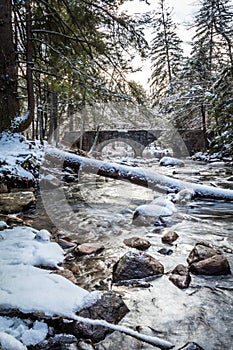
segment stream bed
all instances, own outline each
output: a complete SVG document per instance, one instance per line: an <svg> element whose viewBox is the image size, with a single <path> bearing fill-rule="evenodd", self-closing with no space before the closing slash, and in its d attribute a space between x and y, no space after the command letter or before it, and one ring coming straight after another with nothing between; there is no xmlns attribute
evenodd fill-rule
<svg viewBox="0 0 233 350"><path fill-rule="evenodd" d="M233 237L232 233L233 217L233 204L220 201L194 200L176 205L177 213L166 228L177 233L179 237L171 246L162 243L161 238L165 229L152 226L135 226L132 221L134 211L139 205L147 203L158 197L167 195L125 182L102 178L97 175L79 174L79 178L66 174L66 181L57 180L51 189L43 185L37 209L31 218L35 228L51 228L55 240L62 239L77 243L98 242L104 246L104 250L98 254L81 256L70 260L67 252L66 266L74 272L78 285L90 291L97 290L106 291L110 289L120 294L130 311L122 320L121 324L132 328L149 335L161 337L175 344L174 349L178 349L188 342L195 342L205 350L233 350L233 275L209 277L191 275L191 283L187 289L179 290L168 278L167 273L179 264L187 265L186 259L196 243L205 242L221 250L227 258L233 272ZM137 236L148 239L151 245L147 252L164 264L165 274L140 286L117 286L112 283L112 267L126 251L135 250L124 245L124 239ZM160 167L157 159L118 159L117 161L145 168L151 171L158 171L166 175L172 175L179 179L225 187L232 188L233 182L227 180L232 174L232 168L201 163L187 160L184 168ZM124 350L151 349L155 347L115 331L103 341L95 345L98 350ZM173 252L169 255L163 255L157 251L165 247Z"/></svg>

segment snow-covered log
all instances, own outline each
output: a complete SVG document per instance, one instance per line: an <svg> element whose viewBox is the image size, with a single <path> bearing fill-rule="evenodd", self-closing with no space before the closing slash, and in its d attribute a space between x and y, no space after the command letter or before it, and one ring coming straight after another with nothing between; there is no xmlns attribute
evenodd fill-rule
<svg viewBox="0 0 233 350"><path fill-rule="evenodd" d="M61 167L71 167L77 171L81 171L85 173L91 173L107 177L125 181L161 192L172 193L176 193L182 190L186 190L190 193L193 193L193 198L197 197L199 198L220 200L233 201L233 190L219 188L183 181L167 176L140 168L131 167L122 165L79 156L75 154L70 153L54 148L47 148L45 155L45 159L57 164Z"/></svg>

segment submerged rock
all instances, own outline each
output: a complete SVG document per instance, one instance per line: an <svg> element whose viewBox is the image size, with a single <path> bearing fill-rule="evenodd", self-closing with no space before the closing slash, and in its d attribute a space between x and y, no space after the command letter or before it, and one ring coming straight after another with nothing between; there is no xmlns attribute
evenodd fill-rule
<svg viewBox="0 0 233 350"><path fill-rule="evenodd" d="M181 264L178 264L172 272L171 270L171 274L169 278L170 281L179 288L182 289L188 288L191 281L191 276L190 276L188 268Z"/></svg>
<svg viewBox="0 0 233 350"><path fill-rule="evenodd" d="M132 237L124 240L124 244L128 246L129 247L135 248L139 250L144 250L148 249L151 245L151 243L147 240L143 238L139 237Z"/></svg>
<svg viewBox="0 0 233 350"><path fill-rule="evenodd" d="M141 279L154 276L164 274L164 268L162 264L156 259L148 254L140 252L137 253L133 252L128 252L123 256L122 256L118 262L113 266L113 283L117 283L130 280Z"/></svg>
<svg viewBox="0 0 233 350"><path fill-rule="evenodd" d="M204 350L203 348L196 343L194 342L190 342L188 343L183 346L184 347L177 349L180 350Z"/></svg>
<svg viewBox="0 0 233 350"><path fill-rule="evenodd" d="M191 264L190 268L190 272L200 275L206 275L210 276L225 275L231 274L229 263L227 259L224 255L218 255L220 254L212 256L211 257L192 264Z"/></svg>
<svg viewBox="0 0 233 350"><path fill-rule="evenodd" d="M18 192L4 193L0 194L0 213L14 213L26 210L27 209L34 205L36 201L34 193L29 191L24 191L26 192Z"/></svg>
<svg viewBox="0 0 233 350"><path fill-rule="evenodd" d="M82 310L77 315L86 318L104 320L110 323L117 324L129 311L123 300L121 296L116 294L112 292L108 292L103 294L101 298L99 299L91 306ZM104 339L106 335L112 332L110 329L102 326L94 326L82 323L76 321L72 321L67 323L64 322L62 325L62 332L75 335L79 339L90 339L94 342L98 342Z"/></svg>
<svg viewBox="0 0 233 350"><path fill-rule="evenodd" d="M58 334L53 337L51 337L47 340L44 341L40 343L35 346L30 346L30 350L78 350L78 343L76 337L71 335L62 334Z"/></svg>
<svg viewBox="0 0 233 350"><path fill-rule="evenodd" d="M163 255L170 255L174 252L172 251L174 250L166 248L162 248L158 250L158 254L159 253Z"/></svg>

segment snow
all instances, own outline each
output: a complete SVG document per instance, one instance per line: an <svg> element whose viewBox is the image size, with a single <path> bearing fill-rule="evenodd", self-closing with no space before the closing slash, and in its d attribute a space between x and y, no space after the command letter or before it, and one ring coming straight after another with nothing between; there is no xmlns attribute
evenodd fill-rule
<svg viewBox="0 0 233 350"><path fill-rule="evenodd" d="M169 198L163 197L159 196L161 197L158 197L152 201L152 204L155 204L159 206L164 207L171 211L172 212L176 212L177 210L174 204Z"/></svg>
<svg viewBox="0 0 233 350"><path fill-rule="evenodd" d="M9 334L8 334L4 332L0 332L0 339L1 349L6 350L25 350L28 348L25 346L19 341Z"/></svg>
<svg viewBox="0 0 233 350"><path fill-rule="evenodd" d="M161 159L159 163L162 166L175 166L182 167L184 166L184 162L182 160L171 157L166 157L166 156L162 158Z"/></svg>
<svg viewBox="0 0 233 350"><path fill-rule="evenodd" d="M163 217L170 216L174 213L173 212L171 209L164 206L162 206L154 204L143 204L145 205L141 205L136 208L135 213L136 213L143 216L150 217Z"/></svg>
<svg viewBox="0 0 233 350"><path fill-rule="evenodd" d="M0 139L0 151L1 149L0 158L0 173L7 173L11 175L15 175L26 178L32 181L33 176L30 172L24 169L21 165L25 160L33 157L35 162L38 163L42 156L43 151L42 146L38 143L33 144L26 140L22 134L18 133L13 134L8 132L2 132Z"/></svg>
<svg viewBox="0 0 233 350"><path fill-rule="evenodd" d="M12 309L16 308L25 313L35 312L41 313L42 311L45 315L52 316L59 315L71 318L75 317L75 313L88 304L88 300L90 293L74 284L60 275L51 273L51 271L45 270L28 265L21 264L16 266L3 264L0 268L1 283L0 286L0 307L4 309L8 308Z"/></svg>
<svg viewBox="0 0 233 350"><path fill-rule="evenodd" d="M52 270L48 270L49 267L54 268L62 268L58 266L63 262L64 257L64 253L61 247L55 242L50 242L49 236L49 232L45 230L38 231L30 227L15 227L12 229L6 229L1 232L0 249L0 309L16 309L27 314L33 312L53 316L57 315L73 319L77 316L75 313L84 307L89 306L99 298L101 292L93 292L91 293L80 287L58 274L54 274ZM26 345L35 345L44 340L48 332L48 328L45 323L37 321L32 325L15 317L0 317L0 344L4 350L26 349ZM46 269L35 267L41 265L46 266Z"/></svg>
<svg viewBox="0 0 233 350"><path fill-rule="evenodd" d="M39 239L39 241L37 237L41 235L41 232L28 227L16 227L12 229L8 229L1 231L1 235L2 239L0 242L0 257L1 264L8 264L12 265L21 264L25 264L35 266L47 266L55 268L59 268L59 264L63 263L64 255L62 248L56 243ZM44 230L42 230L42 235L44 235Z"/></svg>
<svg viewBox="0 0 233 350"><path fill-rule="evenodd" d="M28 320L24 321L16 317L1 317L0 315L0 332L11 336L18 340L22 341L26 346L29 345L35 345L44 340L46 337L48 333L48 328L47 324L42 321L35 321L32 326L33 327L29 328L30 325ZM0 344L1 342L1 335L0 337Z"/></svg>

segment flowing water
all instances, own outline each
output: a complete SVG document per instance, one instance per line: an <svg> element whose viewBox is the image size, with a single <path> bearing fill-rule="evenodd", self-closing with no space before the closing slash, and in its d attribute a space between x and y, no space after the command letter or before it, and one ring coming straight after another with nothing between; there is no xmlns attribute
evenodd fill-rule
<svg viewBox="0 0 233 350"><path fill-rule="evenodd" d="M179 236L178 240L171 246L164 245L161 241L163 229L158 229L154 226L135 226L132 222L133 212L138 205L148 203L156 197L164 195L129 183L103 178L93 175L81 174L78 181L57 183L53 191L43 191L43 198L46 202L46 211L56 228L59 237L71 240L79 243L90 242L101 242L105 248L100 254L67 259L67 266L76 265L77 269L76 277L79 285L88 290L106 290L111 289L121 294L130 311L120 323L144 333L161 337L175 344L175 350L179 348L189 341L194 341L207 350L228 350L233 349L233 275L212 277L196 276L192 275L190 287L182 291L170 282L166 274L139 287L115 286L111 284L112 268L115 262L124 254L131 249L123 243L124 239L135 236L147 238L152 244L147 252L164 264L165 272L171 271L177 264L187 265L186 259L195 244L199 242L207 242L220 249L228 259L233 273L233 203L226 203L222 201L196 200L177 206L178 212L169 224L169 229L177 232ZM233 183L226 179L232 175L232 168L214 167L196 162L187 161L185 168L160 168L156 159L138 159L130 161L139 166L190 181L209 184L231 188ZM152 349L153 347L123 334L115 331L103 341L95 346L99 350L121 350ZM172 255L163 255L158 252L163 246L173 250ZM42 226L49 224L39 211Z"/></svg>

